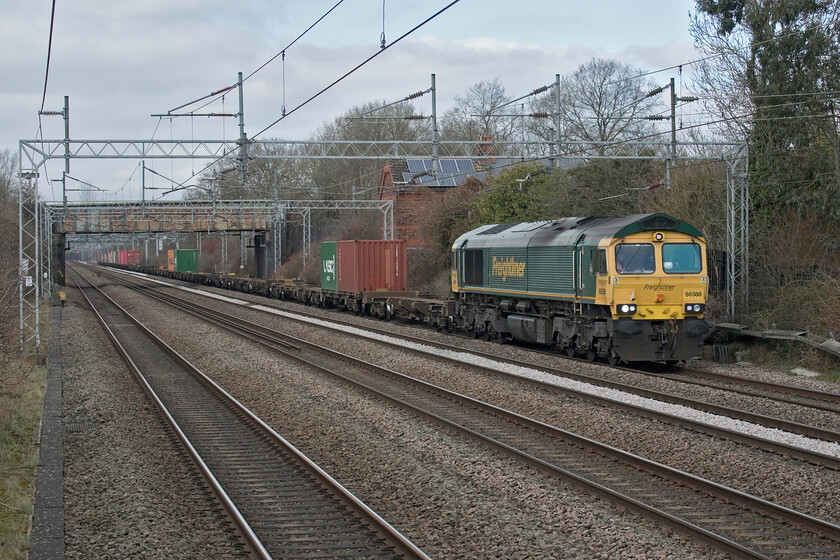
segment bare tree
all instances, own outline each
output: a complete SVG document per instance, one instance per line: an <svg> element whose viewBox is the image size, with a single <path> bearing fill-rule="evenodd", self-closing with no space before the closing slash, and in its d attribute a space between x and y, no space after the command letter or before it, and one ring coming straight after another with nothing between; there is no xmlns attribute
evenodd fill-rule
<svg viewBox="0 0 840 560"><path fill-rule="evenodd" d="M15 339L19 331L18 314L18 293L20 268L18 258L18 219L17 196L15 179L17 172L17 160L8 149L0 152L0 409L5 398L14 398L14 394L10 392L23 377L28 374L29 370L21 370L13 359L14 351L17 347Z"/></svg>
<svg viewBox="0 0 840 560"><path fill-rule="evenodd" d="M15 197L15 177L17 173L17 159L9 149L0 151L0 204L10 203Z"/></svg>
<svg viewBox="0 0 840 560"><path fill-rule="evenodd" d="M595 58L580 66L573 74L562 77L559 84L561 137L564 141L605 142L618 142L644 138L654 133L655 128L651 122L642 119L655 113L661 104L657 98L647 94L658 85L641 76L641 70L615 60ZM552 114L556 112L555 92L551 92L535 101L532 105L536 112ZM545 140L554 139L553 123L541 122L534 125L532 132Z"/></svg>
<svg viewBox="0 0 840 560"><path fill-rule="evenodd" d="M719 34L718 25L715 19L701 12L696 12L691 15L690 32L699 51L706 55L694 67L693 87L700 95L700 99L709 113L716 116L717 123L711 126L717 133L730 141L741 141L749 135L748 127L749 119L745 119L743 115L750 115L754 109L746 71L749 64L751 36L742 28L734 29L728 34Z"/></svg>
<svg viewBox="0 0 840 560"><path fill-rule="evenodd" d="M517 131L516 117L497 116L497 109L511 100L498 76L491 81L482 81L470 87L466 95L455 97L456 106L445 113L441 120L441 138L449 140L476 140L483 137L490 137L495 140L502 141L515 139Z"/></svg>
<svg viewBox="0 0 840 560"><path fill-rule="evenodd" d="M369 103L351 108L347 113L320 127L314 136L314 140L403 141L432 140L431 124L428 115L419 115L411 103L402 103L379 110L386 102ZM382 162L367 160L310 160L305 167L310 185L317 187L312 196L326 199L351 198L370 198L376 195L382 171Z"/></svg>

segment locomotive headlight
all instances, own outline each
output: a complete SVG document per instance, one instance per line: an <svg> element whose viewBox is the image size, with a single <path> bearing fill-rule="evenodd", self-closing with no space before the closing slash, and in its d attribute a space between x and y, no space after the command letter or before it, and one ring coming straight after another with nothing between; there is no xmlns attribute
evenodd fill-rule
<svg viewBox="0 0 840 560"><path fill-rule="evenodd" d="M704 311L704 305L702 304L692 304L690 303L685 305L685 312L688 313L700 313Z"/></svg>
<svg viewBox="0 0 840 560"><path fill-rule="evenodd" d="M634 304L624 304L620 306L619 307L619 312L627 314L628 313L635 313L636 309L636 305Z"/></svg>

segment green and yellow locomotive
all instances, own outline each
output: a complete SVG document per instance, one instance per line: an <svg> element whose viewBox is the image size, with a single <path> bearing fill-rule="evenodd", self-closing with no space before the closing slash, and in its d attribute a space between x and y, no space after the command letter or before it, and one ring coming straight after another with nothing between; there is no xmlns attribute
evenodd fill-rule
<svg viewBox="0 0 840 560"><path fill-rule="evenodd" d="M462 235L454 242L452 260L452 289L456 296L454 321L464 330L489 338L513 338L525 342L554 346L570 355L607 358L610 363L640 361L678 362L701 354L703 338L710 328L704 319L707 291L706 248L702 233L690 225L663 214L642 214L623 217L572 217L549 221L486 225Z"/></svg>

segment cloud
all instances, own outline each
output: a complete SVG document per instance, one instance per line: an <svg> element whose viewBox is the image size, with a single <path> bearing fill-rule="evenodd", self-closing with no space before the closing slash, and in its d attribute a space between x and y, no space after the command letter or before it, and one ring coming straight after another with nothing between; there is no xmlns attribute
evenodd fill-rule
<svg viewBox="0 0 840 560"><path fill-rule="evenodd" d="M143 2L96 0L82 4L58 2L46 109L60 110L64 95L70 96L72 138L139 139L152 137L182 139L233 138L238 135L236 119L189 118L161 122L151 117L236 82L236 72L251 73L323 13L324 7L293 1L252 0L232 3L225 0L147 0ZM695 58L690 43L673 41L661 46L634 43L617 53L579 41L567 43L557 27L581 27L587 20L585 10L556 20L550 12L558 8L544 4L545 18L533 23L531 14L514 13L500 25L502 18L491 10L468 11L462 4L456 10L379 55L371 63L265 133L262 138L306 139L321 125L357 105L376 100L393 101L429 87L430 73L437 76L438 112L441 116L473 84L498 77L512 97L521 96L540 86L553 83L555 74L567 74L592 57L615 58L646 69L665 67ZM279 58L245 83L245 124L251 136L281 117L284 100L288 112L377 51L382 17L378 7L344 5L287 52L285 67ZM13 0L0 24L0 70L5 78L0 84L0 148L16 151L18 139L34 137L43 88L50 5L46 0ZM391 41L436 9L419 0L387 10L387 39ZM238 112L237 92L230 92L225 98L201 111ZM56 117L42 117L45 138L63 138L63 121ZM127 161L107 173L109 183L121 174L127 178L136 162ZM429 96L416 101L424 114L431 112Z"/></svg>

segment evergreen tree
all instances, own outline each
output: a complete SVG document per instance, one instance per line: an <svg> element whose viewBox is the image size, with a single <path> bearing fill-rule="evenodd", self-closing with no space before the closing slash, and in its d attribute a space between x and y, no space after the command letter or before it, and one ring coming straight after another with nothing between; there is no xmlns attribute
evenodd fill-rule
<svg viewBox="0 0 840 560"><path fill-rule="evenodd" d="M837 92L840 88L840 55L838 51L839 9L837 0L697 0L698 11L692 23L692 32L699 46L709 54L723 55L711 60L700 70L706 89L723 119L737 119L750 144L752 193L760 219L780 204L792 206L802 214L811 209L824 219L840 219L840 150L838 133ZM738 99L738 91L746 94Z"/></svg>

